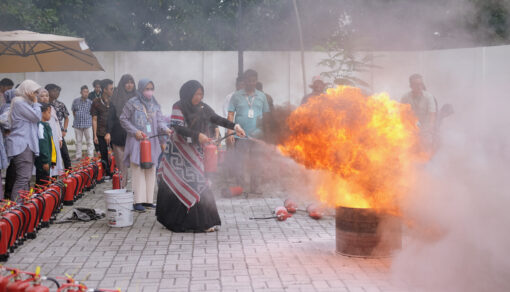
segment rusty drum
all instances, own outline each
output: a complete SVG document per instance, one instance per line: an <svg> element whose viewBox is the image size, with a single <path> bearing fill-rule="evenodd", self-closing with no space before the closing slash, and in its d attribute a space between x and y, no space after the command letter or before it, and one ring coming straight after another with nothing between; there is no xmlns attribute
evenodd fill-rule
<svg viewBox="0 0 510 292"><path fill-rule="evenodd" d="M378 212L373 209L352 208L344 207L336 207L336 248L337 252L343 255L359 257L390 257L394 251L401 249L402 241L401 221L399 217L392 215Z"/></svg>

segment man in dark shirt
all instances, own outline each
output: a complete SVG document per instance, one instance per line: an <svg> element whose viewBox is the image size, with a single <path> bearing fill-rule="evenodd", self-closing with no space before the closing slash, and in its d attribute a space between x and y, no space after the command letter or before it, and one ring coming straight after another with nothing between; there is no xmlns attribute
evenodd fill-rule
<svg viewBox="0 0 510 292"><path fill-rule="evenodd" d="M49 94L49 98L51 106L55 107L56 114L61 128L62 134L62 146L60 149L63 162L66 169L69 169L71 166L71 160L69 155L67 146L64 138L66 137L69 120L69 113L64 103L57 100L60 94L61 89L58 85L54 84L47 84L45 87Z"/></svg>
<svg viewBox="0 0 510 292"><path fill-rule="evenodd" d="M89 93L88 98L89 99L92 101L94 101L94 99L102 97L101 96L101 91L100 80L94 80L93 83L93 90ZM99 152L99 145L94 142L94 148L96 153Z"/></svg>
<svg viewBox="0 0 510 292"><path fill-rule="evenodd" d="M113 81L109 79L105 79L101 81L101 88L102 94L100 98L96 98L93 102L90 111L91 116L92 114L92 125L93 129L94 143L98 144L102 159L106 164L106 171L107 179L111 176L109 159L108 154L108 147L110 143L110 135L107 131L107 123L110 105L110 99L113 94Z"/></svg>
<svg viewBox="0 0 510 292"><path fill-rule="evenodd" d="M93 82L93 86L94 90L89 93L88 98L92 101L94 101L94 99L101 97L101 89L100 80L94 80Z"/></svg>

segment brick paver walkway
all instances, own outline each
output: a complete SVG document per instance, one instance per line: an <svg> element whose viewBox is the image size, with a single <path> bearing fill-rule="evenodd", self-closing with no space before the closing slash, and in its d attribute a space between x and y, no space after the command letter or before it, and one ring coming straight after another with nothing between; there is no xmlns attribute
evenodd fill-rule
<svg viewBox="0 0 510 292"><path fill-rule="evenodd" d="M283 195L274 194L270 195L251 195L232 198L216 198L222 221L221 231L213 233L172 233L155 221L154 211L134 215L134 226L124 228L109 228L105 220L83 223L54 224L39 232L36 239L30 240L12 254L6 266L32 270L39 264L42 268L42 273L51 276L59 276L68 273L85 282L89 287L120 288L125 291L322 291L405 291L391 285L389 272L391 259L362 259L345 257L335 253L335 232L334 219L330 217L314 221L304 213L298 214L283 222L272 220L249 220L250 216L269 215L275 207L282 204ZM98 186L95 193L89 192L72 207L80 206L105 209L101 192L112 184L106 183ZM67 217L72 208L67 206L58 218Z"/></svg>

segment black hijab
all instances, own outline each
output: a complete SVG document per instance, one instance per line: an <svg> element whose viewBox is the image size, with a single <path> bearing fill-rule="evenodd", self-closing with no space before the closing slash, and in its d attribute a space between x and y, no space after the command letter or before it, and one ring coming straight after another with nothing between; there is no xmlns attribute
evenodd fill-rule
<svg viewBox="0 0 510 292"><path fill-rule="evenodd" d="M125 84L131 81L136 84L133 77L129 74L123 74L118 84L117 89L116 87L111 100L111 102L115 108L117 118L119 118L127 101L131 98L137 95L136 86L135 85L133 90L129 92L125 90Z"/></svg>
<svg viewBox="0 0 510 292"><path fill-rule="evenodd" d="M201 133L207 133L209 121L209 115L208 106L201 102L199 104L195 105L192 104L192 99L194 95L198 89L202 89L203 92L204 89L200 82L194 80L190 80L183 84L181 88L179 93L180 97L180 107L188 127L192 129Z"/></svg>

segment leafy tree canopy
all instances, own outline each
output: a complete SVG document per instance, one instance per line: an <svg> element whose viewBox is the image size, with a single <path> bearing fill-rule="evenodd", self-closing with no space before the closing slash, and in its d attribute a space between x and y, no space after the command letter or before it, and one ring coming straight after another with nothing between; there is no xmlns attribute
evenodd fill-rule
<svg viewBox="0 0 510 292"><path fill-rule="evenodd" d="M84 37L93 50L237 50L239 43L246 50L299 50L299 40L292 0L1 0L0 5L0 30L24 29L40 32ZM503 44L510 43L510 0L358 0L297 0L302 21L305 47L310 50L334 42L365 50L406 49L424 49ZM345 21L346 14L351 22L348 39L338 37L339 21ZM242 8L242 15L238 18L240 4Z"/></svg>

